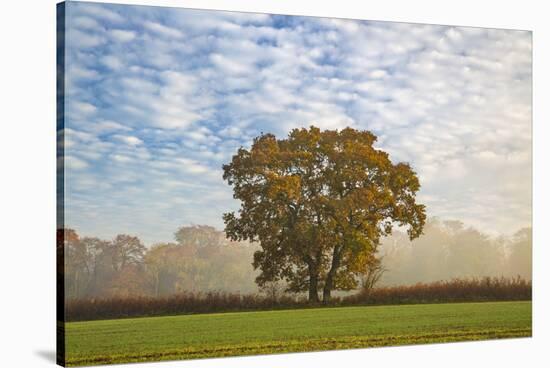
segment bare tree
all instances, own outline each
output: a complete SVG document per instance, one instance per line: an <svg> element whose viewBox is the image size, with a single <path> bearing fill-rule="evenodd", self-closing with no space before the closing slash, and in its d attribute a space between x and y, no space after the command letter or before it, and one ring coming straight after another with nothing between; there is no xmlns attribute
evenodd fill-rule
<svg viewBox="0 0 550 368"><path fill-rule="evenodd" d="M384 274L387 270L382 263L382 257L377 257L373 256L367 263L365 272L362 274L361 281L361 286L362 292L368 295Z"/></svg>
<svg viewBox="0 0 550 368"><path fill-rule="evenodd" d="M266 282L261 286L259 287L260 291L273 303L275 303L279 300L281 296L284 291L284 287L280 281L275 280L273 281Z"/></svg>

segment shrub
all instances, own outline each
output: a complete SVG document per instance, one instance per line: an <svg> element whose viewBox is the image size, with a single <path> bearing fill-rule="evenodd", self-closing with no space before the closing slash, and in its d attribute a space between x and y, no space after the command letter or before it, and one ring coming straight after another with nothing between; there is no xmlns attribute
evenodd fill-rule
<svg viewBox="0 0 550 368"><path fill-rule="evenodd" d="M219 292L210 292L206 293L182 293L164 297L138 296L117 296L105 298L73 299L67 300L65 304L65 317L67 321L75 321L147 316L262 310L319 307L319 305L308 304L305 296L285 295L273 298L268 295L252 294L239 294ZM361 291L356 294L331 300L330 306L356 305L369 305L458 302L501 301L531 300L532 294L531 282L520 278L488 278L457 279L427 283L420 283L410 286L378 287Z"/></svg>
<svg viewBox="0 0 550 368"><path fill-rule="evenodd" d="M496 278L484 277L486 278L455 279L448 281L441 281L430 283L419 283L409 286L376 287L370 290L365 290L345 298L343 303L350 304L390 304L423 303L458 302L520 300L530 300L532 296L531 281L527 281L519 277L513 278Z"/></svg>

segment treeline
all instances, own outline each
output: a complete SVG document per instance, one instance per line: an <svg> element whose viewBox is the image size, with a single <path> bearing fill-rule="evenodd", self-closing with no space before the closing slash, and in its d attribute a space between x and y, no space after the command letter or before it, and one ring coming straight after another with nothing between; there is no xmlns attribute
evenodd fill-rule
<svg viewBox="0 0 550 368"><path fill-rule="evenodd" d="M117 296L105 298L69 300L65 306L66 320L75 321L147 316L243 311L318 307L321 304L310 304L304 296L281 294L268 295L264 294L250 294L244 295L220 292L211 292L207 293L183 293L164 297L136 296L123 297ZM354 295L333 298L328 306L378 305L457 302L470 302L531 300L531 282L518 278L509 278L455 279L450 281L391 287L379 287L371 289L364 289Z"/></svg>
<svg viewBox="0 0 550 368"><path fill-rule="evenodd" d="M252 268L253 253L259 248L246 242L233 242L228 240L223 232L209 226L184 226L177 230L172 243L162 243L147 247L135 236L121 234L108 241L94 237L81 237L72 229L58 230L58 253L64 256L64 266L60 270L60 277L65 282L65 298L70 299L141 296L162 297L180 293L204 293L215 292L249 294L259 292L271 297L284 293L285 283L269 283L260 290L254 282L259 273ZM369 288L375 286L396 286L411 285L459 278L504 277L512 278L519 276L526 280L531 280L532 261L531 228L525 228L508 237L491 237L472 227L466 227L458 221L443 221L432 218L425 225L423 235L411 242L405 233L395 230L392 236L384 238L374 261L370 264L371 268L358 283ZM348 295L356 291L336 295Z"/></svg>
<svg viewBox="0 0 550 368"><path fill-rule="evenodd" d="M423 235L411 242L404 233L397 231L391 236L384 239L379 249L379 255L384 271L377 285L409 285L421 282L429 282L459 278L484 277L513 277L520 276L524 279L531 280L532 276L532 239L531 228L523 228L511 236L492 237L472 227L467 227L459 221L442 221L436 218L432 218L425 224Z"/></svg>
<svg viewBox="0 0 550 368"><path fill-rule="evenodd" d="M209 226L186 226L179 229L175 234L175 242L156 244L149 248L145 247L138 237L122 234L111 240L104 240L94 237L80 237L75 230L69 229L60 230L58 236L58 252L64 260L63 274L65 285L65 298L70 299L116 296L126 297L139 295L157 297L186 292L198 292L219 291L249 293L256 291L255 278L251 263L255 247L247 243L230 242L223 233Z"/></svg>

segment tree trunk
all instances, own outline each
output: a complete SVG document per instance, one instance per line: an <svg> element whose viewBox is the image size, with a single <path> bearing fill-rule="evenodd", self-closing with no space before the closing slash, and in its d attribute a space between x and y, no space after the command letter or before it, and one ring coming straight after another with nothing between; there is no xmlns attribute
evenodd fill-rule
<svg viewBox="0 0 550 368"><path fill-rule="evenodd" d="M79 273L78 269L75 271L74 284L73 288L74 296L72 297L77 298L80 296L78 295L79 291Z"/></svg>
<svg viewBox="0 0 550 368"><path fill-rule="evenodd" d="M309 267L309 302L312 303L318 303L319 301L318 290L318 275L316 271L316 268L311 265Z"/></svg>
<svg viewBox="0 0 550 368"><path fill-rule="evenodd" d="M327 277L325 285L323 289L323 302L324 304L328 304L329 303L331 299L331 295L332 285L333 279L328 274Z"/></svg>
<svg viewBox="0 0 550 368"><path fill-rule="evenodd" d="M332 260L331 267L326 277L324 286L323 291L323 303L329 303L331 299L331 292L334 287L334 277L340 265L341 250L343 247L337 245L334 249Z"/></svg>
<svg viewBox="0 0 550 368"><path fill-rule="evenodd" d="M160 277L160 273L157 273L155 278L155 282L154 291L155 297L158 297L159 295Z"/></svg>

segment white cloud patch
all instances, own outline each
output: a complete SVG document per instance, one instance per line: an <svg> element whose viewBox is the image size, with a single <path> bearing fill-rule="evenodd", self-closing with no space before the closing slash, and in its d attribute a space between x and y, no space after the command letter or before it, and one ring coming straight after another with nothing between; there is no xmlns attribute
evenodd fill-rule
<svg viewBox="0 0 550 368"><path fill-rule="evenodd" d="M98 22L92 18L84 16L77 16L72 19L72 23L74 27L85 29L96 30L100 28L100 26Z"/></svg>
<svg viewBox="0 0 550 368"><path fill-rule="evenodd" d="M123 64L119 58L113 55L105 55L107 56L103 56L100 60L101 63L111 69L116 70L120 69L123 65Z"/></svg>
<svg viewBox="0 0 550 368"><path fill-rule="evenodd" d="M79 47L84 48L91 48L99 46L105 43L105 39L101 36L94 35L80 30L74 29L68 31L68 36L72 38Z"/></svg>
<svg viewBox="0 0 550 368"><path fill-rule="evenodd" d="M114 121L106 120L102 120L88 125L85 129L93 130L97 133L113 132L118 131L131 131L132 129L124 125Z"/></svg>
<svg viewBox="0 0 550 368"><path fill-rule="evenodd" d="M83 3L78 5L78 11L83 13L94 17L101 21L108 21L118 23L123 22L124 18L116 11L108 9L108 5L95 4L91 3Z"/></svg>
<svg viewBox="0 0 550 368"><path fill-rule="evenodd" d="M160 35L171 38L182 38L184 33L177 29L166 26L162 24L150 21L146 21L144 24L144 27L149 30L152 31L157 34Z"/></svg>
<svg viewBox="0 0 550 368"><path fill-rule="evenodd" d="M79 101L75 101L71 103L71 108L77 113L83 115L90 115L96 112L97 111L97 107L91 103Z"/></svg>
<svg viewBox="0 0 550 368"><path fill-rule="evenodd" d="M118 135L114 135L112 138L116 139L118 141L126 144L132 146L136 146L144 143L143 142L141 139L140 139L134 136Z"/></svg>
<svg viewBox="0 0 550 368"><path fill-rule="evenodd" d="M131 41L136 37L136 33L132 31L117 29L115 29L110 31L110 35L115 41L120 42L122 43Z"/></svg>
<svg viewBox="0 0 550 368"><path fill-rule="evenodd" d="M86 168L89 166L86 161L83 160L72 156L65 156L64 160L64 164L66 169L75 170L81 170Z"/></svg>

